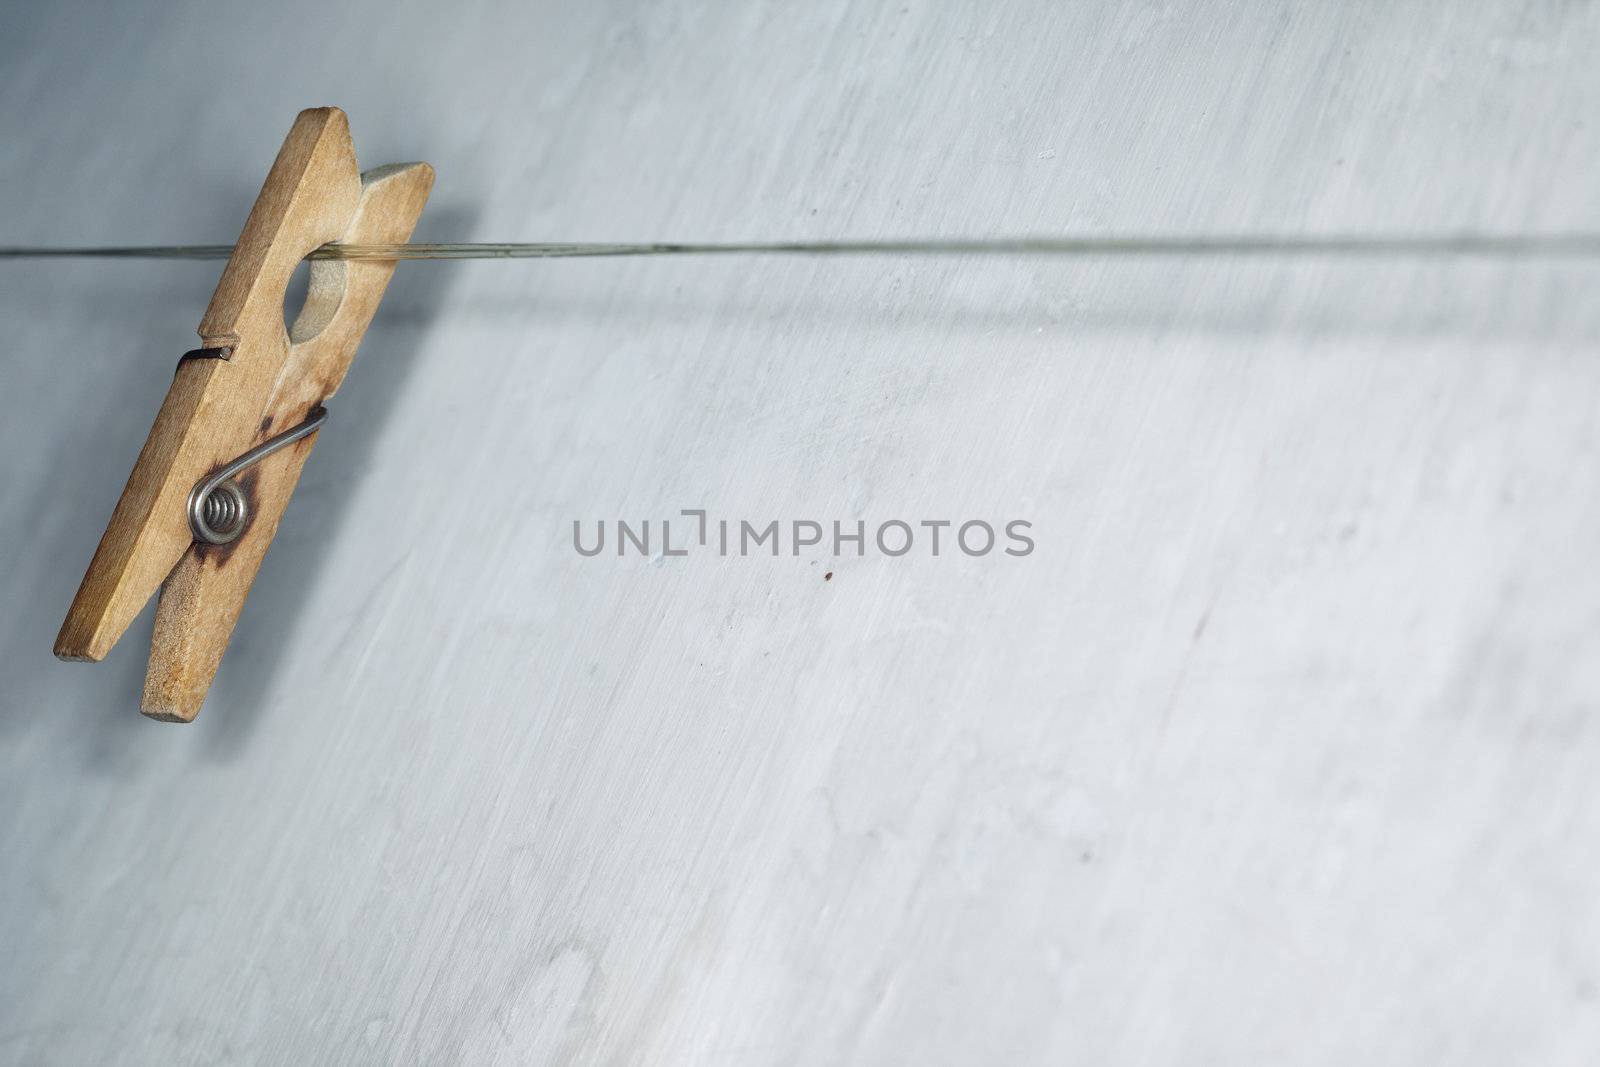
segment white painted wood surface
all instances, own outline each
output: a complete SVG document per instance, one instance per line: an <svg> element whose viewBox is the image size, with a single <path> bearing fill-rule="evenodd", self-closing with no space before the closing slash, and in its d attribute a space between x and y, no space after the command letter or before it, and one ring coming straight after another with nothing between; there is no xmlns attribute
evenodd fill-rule
<svg viewBox="0 0 1600 1067"><path fill-rule="evenodd" d="M198 724L175 729L136 714L149 620L100 668L53 662L53 634L216 275L213 265L70 263L0 266L0 384L0 1062L398 1062L1583 1064L1600 1054L1600 458L1600 267L1569 264L776 261L405 264L333 412ZM1591 4L827 3L802 4L10 5L0 17L0 236L15 243L229 241L298 107L345 106L366 162L427 158L440 179L419 239L597 239L1215 230L1600 229L1600 9ZM695 508L749 519L1029 518L1039 546L1030 558L579 559L570 523Z"/></svg>

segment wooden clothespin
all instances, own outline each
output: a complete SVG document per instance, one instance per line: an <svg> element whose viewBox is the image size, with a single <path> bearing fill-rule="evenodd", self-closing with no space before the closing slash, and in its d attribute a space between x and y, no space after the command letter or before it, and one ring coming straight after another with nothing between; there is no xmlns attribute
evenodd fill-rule
<svg viewBox="0 0 1600 1067"><path fill-rule="evenodd" d="M141 710L155 719L188 722L199 712L248 593L324 417L323 403L342 381L397 265L392 261L312 261L306 302L292 326L286 328L282 305L291 274L306 255L325 243L404 243L409 239L435 177L427 163L397 164L359 173L346 114L331 106L300 112L268 175L199 326L203 347L180 360L174 379L57 638L54 653L63 659L101 661L159 587L161 592Z"/></svg>

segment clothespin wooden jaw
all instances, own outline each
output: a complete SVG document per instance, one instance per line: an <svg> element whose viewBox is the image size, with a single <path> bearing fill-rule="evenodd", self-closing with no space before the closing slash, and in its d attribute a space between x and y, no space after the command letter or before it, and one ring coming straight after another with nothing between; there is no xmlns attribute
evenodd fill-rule
<svg viewBox="0 0 1600 1067"><path fill-rule="evenodd" d="M290 327L283 320L283 299L293 270L311 251L326 243L374 244L407 242L432 188L433 170L425 163L397 164L359 173L346 115L335 107L300 112L266 179L198 329L204 347L182 361L56 640L55 654L63 659L99 661L108 653L159 586L160 594L142 710L155 719L190 722L201 707L254 578L315 439L324 401L338 389L395 269L395 262L313 260L305 305ZM223 495L205 496L203 483L262 445L264 454L218 486ZM223 528L212 544L206 517Z"/></svg>

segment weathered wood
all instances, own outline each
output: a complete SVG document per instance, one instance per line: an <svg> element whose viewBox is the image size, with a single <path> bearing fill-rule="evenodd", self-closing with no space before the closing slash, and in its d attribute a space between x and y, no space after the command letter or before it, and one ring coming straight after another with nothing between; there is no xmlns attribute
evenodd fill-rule
<svg viewBox="0 0 1600 1067"><path fill-rule="evenodd" d="M64 659L101 660L157 589L162 588L142 709L153 718L189 722L198 713L253 580L315 439L314 434L260 462L240 478L249 496L250 516L241 537L226 546L194 544L185 505L196 480L297 422L338 389L395 268L392 262L313 262L306 303L291 328L283 322L283 298L292 272L310 251L327 241L406 241L432 189L433 170L425 163L388 166L360 175L345 114L337 108L316 108L299 114L261 190L199 327L204 346L229 350L227 358L183 360L56 641L55 654Z"/></svg>

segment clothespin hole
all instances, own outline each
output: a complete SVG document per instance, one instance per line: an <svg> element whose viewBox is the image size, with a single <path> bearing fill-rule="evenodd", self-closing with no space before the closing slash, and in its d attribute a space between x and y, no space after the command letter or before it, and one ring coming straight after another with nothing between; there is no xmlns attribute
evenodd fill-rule
<svg viewBox="0 0 1600 1067"><path fill-rule="evenodd" d="M291 343L301 343L312 339L332 321L344 297L347 274L346 262L337 260L303 260L296 267L285 290L284 303L284 319Z"/></svg>

